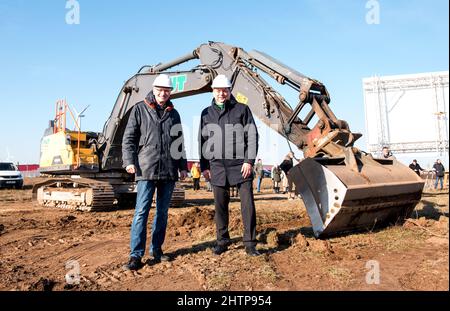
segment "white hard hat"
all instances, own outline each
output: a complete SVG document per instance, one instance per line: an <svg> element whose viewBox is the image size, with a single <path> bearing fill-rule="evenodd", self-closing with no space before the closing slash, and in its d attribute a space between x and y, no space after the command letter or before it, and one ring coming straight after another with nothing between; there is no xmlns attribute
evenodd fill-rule
<svg viewBox="0 0 450 311"><path fill-rule="evenodd" d="M231 83L227 77L225 75L221 74L217 76L214 79L211 87L214 88L231 88Z"/></svg>
<svg viewBox="0 0 450 311"><path fill-rule="evenodd" d="M158 87L170 88L173 89L172 82L169 76L165 74L161 74L157 76L152 85Z"/></svg>

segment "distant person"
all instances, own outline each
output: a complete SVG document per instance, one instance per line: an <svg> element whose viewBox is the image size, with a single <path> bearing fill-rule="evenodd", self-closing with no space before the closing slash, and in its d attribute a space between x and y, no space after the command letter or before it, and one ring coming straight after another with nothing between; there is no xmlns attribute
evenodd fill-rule
<svg viewBox="0 0 450 311"><path fill-rule="evenodd" d="M212 188L211 181L210 177L206 178L208 177L204 177L205 179L205 184L207 193L208 192L212 192Z"/></svg>
<svg viewBox="0 0 450 311"><path fill-rule="evenodd" d="M175 109L169 98L173 87L169 75L161 74L154 80L152 89L143 101L136 103L131 110L123 136L122 147L122 153L123 165L128 173L134 175L137 182L137 194L135 210L130 232L130 257L126 268L130 270L138 270L142 265L141 259L145 253L147 234L147 223L150 209L155 191L156 189L156 210L152 227L152 236L150 248L150 254L156 262L168 261L169 257L163 254L162 248L165 238L168 216L168 209L175 185L179 177L182 181L187 175L187 163L183 143L177 148L173 148L177 143L183 140L182 130L172 134L173 127L178 125L181 130L181 122L179 113ZM178 150L178 154L172 150Z"/></svg>
<svg viewBox="0 0 450 311"><path fill-rule="evenodd" d="M382 158L387 159L394 160L395 158L390 150L387 146L386 146L382 148Z"/></svg>
<svg viewBox="0 0 450 311"><path fill-rule="evenodd" d="M191 169L191 174L193 181L193 187L194 191L200 190L200 180L201 174L198 162L194 162Z"/></svg>
<svg viewBox="0 0 450 311"><path fill-rule="evenodd" d="M275 165L274 166L272 170L272 174L273 188L275 193L280 193L280 185L282 178L282 172L283 172L280 167L281 166Z"/></svg>
<svg viewBox="0 0 450 311"><path fill-rule="evenodd" d="M286 189L288 196L288 200L293 200L295 197L295 193L293 193L293 182L292 178L289 173L289 172L293 167L293 160L294 156L293 152L289 152L286 156L282 163L279 165L282 171L285 173L287 185L287 189Z"/></svg>
<svg viewBox="0 0 450 311"><path fill-rule="evenodd" d="M419 164L418 164L416 159L415 158L409 166L410 170L411 169L419 176L421 175L421 171L424 171Z"/></svg>
<svg viewBox="0 0 450 311"><path fill-rule="evenodd" d="M433 171L435 171L436 176L434 189L437 189L438 183L439 181L440 185L440 190L444 189L443 188L443 179L445 171L445 169L443 165L440 160L441 159L437 159L433 166Z"/></svg>
<svg viewBox="0 0 450 311"><path fill-rule="evenodd" d="M256 164L255 167L255 174L257 178L257 193L260 193L261 191L261 186L262 180L264 176L264 171L262 161L261 159L258 159Z"/></svg>

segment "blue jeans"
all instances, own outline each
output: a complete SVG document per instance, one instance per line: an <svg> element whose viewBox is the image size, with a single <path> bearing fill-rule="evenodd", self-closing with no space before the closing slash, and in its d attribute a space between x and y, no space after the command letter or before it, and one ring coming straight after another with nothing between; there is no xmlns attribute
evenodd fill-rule
<svg viewBox="0 0 450 311"><path fill-rule="evenodd" d="M438 182L440 182L440 188L442 191L443 187L443 177L441 176L436 176L434 188L437 189L438 185Z"/></svg>
<svg viewBox="0 0 450 311"><path fill-rule="evenodd" d="M257 179L257 192L259 193L260 191L262 179L263 178L262 176L258 176Z"/></svg>
<svg viewBox="0 0 450 311"><path fill-rule="evenodd" d="M150 252L161 251L161 247L164 241L167 224L169 206L175 184L175 181L163 181L141 180L137 182L137 195L135 212L131 228L130 250L131 248L130 257L142 258L144 256L146 244L147 226L148 217L155 190L157 188L156 211L152 226L152 237L150 249Z"/></svg>

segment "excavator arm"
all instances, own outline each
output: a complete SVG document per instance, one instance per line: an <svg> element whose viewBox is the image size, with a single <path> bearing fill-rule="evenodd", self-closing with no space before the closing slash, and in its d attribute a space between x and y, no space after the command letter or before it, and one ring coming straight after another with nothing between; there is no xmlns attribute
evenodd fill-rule
<svg viewBox="0 0 450 311"><path fill-rule="evenodd" d="M249 106L255 116L303 151L305 159L292 169L289 173L305 203L316 237L323 237L349 231L373 228L403 221L412 211L420 199L424 183L414 172L395 160L376 159L355 147L354 143L362 134L350 132L347 122L338 119L329 107L330 97L326 88L322 83L304 75L261 52L255 51L247 52L240 48L217 42L210 42L201 45L191 53L167 63L154 66L144 66L126 82L118 96L115 106L98 139L97 146L101 163L101 170L122 170L121 145L123 133L131 108L145 97L152 87L152 82L158 74L165 73L171 77L174 87L171 98L179 98L211 91L211 81L219 74L225 74L232 83L232 92L237 100ZM265 81L261 73L273 79L279 84L288 86L298 93L298 99L293 108L280 93ZM198 60L199 64L187 71L168 71L174 67L192 60Z"/></svg>
<svg viewBox="0 0 450 311"><path fill-rule="evenodd" d="M351 146L355 140L362 135L350 132L346 122L337 119L329 107L330 98L324 85L318 81L311 79L284 65L264 53L255 51L248 53L240 48L220 43L211 42L202 45L191 53L167 63L154 66L144 66L132 77L126 82L118 96L116 103L99 139L99 148L103 150L102 165L103 169L121 168L121 140L128 113L135 104L143 99L151 89L152 82L158 74L163 72L171 76L174 86L171 98L179 98L203 93L211 91L210 84L216 75L223 74L230 78L233 84L232 92L238 100L248 105L252 111L259 119L285 137L305 153L306 157L313 157L319 154L335 156L340 152L343 156L343 147ZM300 92L297 105L294 110L280 94L263 79L257 70L264 72L281 84L285 84ZM168 69L193 59L200 59L200 64L191 70L170 72ZM305 109L310 109L302 121L298 116ZM320 117L316 125L311 125L314 115Z"/></svg>

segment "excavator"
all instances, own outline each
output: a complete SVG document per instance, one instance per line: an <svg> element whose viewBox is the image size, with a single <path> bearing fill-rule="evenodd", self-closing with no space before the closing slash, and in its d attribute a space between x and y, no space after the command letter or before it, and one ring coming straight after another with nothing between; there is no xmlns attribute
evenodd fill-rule
<svg viewBox="0 0 450 311"><path fill-rule="evenodd" d="M143 66L123 85L112 111L101 133L75 131L70 132L52 122L41 142L41 173L48 174L49 178L35 185L32 191L40 204L94 211L111 209L117 202L136 193L136 186L132 175L126 173L122 166L122 137L131 110L136 103L143 100L152 87L152 83L158 74L164 73L170 76L173 86L172 99L210 92L212 79L219 74L226 75L232 83L232 93L237 100L250 108L253 114L303 152L305 159L291 169L289 173L306 207L315 237L319 238L402 223L411 213L421 198L424 182L410 169L394 159L376 158L353 145L362 135L351 131L347 122L337 118L330 108L330 96L324 84L304 75L262 52L255 50L248 52L241 48L223 43L210 41L201 45L189 53L169 62ZM299 95L294 106L265 80L272 79L277 83L288 87ZM169 69L197 59L197 64L188 70L173 71Z"/></svg>

